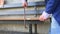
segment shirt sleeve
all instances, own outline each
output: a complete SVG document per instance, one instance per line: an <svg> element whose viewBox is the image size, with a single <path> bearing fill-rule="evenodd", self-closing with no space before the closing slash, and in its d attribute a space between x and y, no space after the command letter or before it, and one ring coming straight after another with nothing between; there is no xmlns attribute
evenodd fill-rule
<svg viewBox="0 0 60 34"><path fill-rule="evenodd" d="M59 1L60 0L49 0L47 3L46 7L46 11L48 14L52 14L56 7Z"/></svg>
<svg viewBox="0 0 60 34"><path fill-rule="evenodd" d="M49 18L50 17L50 13L49 15L48 13L44 11L42 14L45 18Z"/></svg>
<svg viewBox="0 0 60 34"><path fill-rule="evenodd" d="M21 0L23 4L25 1L25 0Z"/></svg>

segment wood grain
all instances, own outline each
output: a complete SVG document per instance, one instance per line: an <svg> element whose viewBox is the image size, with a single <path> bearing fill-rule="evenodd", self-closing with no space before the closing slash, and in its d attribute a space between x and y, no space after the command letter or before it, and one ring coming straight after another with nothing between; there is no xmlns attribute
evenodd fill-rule
<svg viewBox="0 0 60 34"><path fill-rule="evenodd" d="M0 20L24 20L24 18L22 17L4 17L6 18L1 17ZM25 19L28 20L38 20L38 17L34 17L30 18L31 17Z"/></svg>

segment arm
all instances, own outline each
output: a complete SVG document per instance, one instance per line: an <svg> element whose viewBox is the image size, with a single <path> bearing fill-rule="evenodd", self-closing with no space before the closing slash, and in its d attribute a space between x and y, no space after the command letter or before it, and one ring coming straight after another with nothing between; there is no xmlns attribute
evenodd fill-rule
<svg viewBox="0 0 60 34"><path fill-rule="evenodd" d="M49 14L53 14L53 13L55 9L58 4L59 0L49 0L47 3L46 7L46 11L44 12L43 13L39 18L40 21L44 21L48 19L49 15Z"/></svg>
<svg viewBox="0 0 60 34"><path fill-rule="evenodd" d="M60 0L49 0L47 3L46 7L46 11L48 14L52 14L56 7L59 1Z"/></svg>

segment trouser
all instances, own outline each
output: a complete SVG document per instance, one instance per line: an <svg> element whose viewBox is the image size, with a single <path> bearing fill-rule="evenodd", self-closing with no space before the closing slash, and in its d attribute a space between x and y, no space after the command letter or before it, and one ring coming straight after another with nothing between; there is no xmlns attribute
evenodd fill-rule
<svg viewBox="0 0 60 34"><path fill-rule="evenodd" d="M60 34L60 26L57 21L56 21L54 17L52 17L51 29L50 30L49 34Z"/></svg>

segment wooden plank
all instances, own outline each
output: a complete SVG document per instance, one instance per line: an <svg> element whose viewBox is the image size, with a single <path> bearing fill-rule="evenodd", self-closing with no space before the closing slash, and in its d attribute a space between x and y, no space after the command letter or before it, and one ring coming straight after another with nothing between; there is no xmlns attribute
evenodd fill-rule
<svg viewBox="0 0 60 34"><path fill-rule="evenodd" d="M6 18L1 17L0 20L24 20L24 18L23 17L19 18L21 17L4 17ZM32 18L26 18L26 20L38 20L38 17L34 17Z"/></svg>
<svg viewBox="0 0 60 34"><path fill-rule="evenodd" d="M24 14L24 11L5 11L3 12L4 11L0 12L0 15L11 15L16 14L14 15L18 14L16 15L20 14L20 15ZM27 11L26 14L31 14L29 15L34 14L40 14L45 10L43 9L41 10L36 10L38 11L33 10Z"/></svg>

